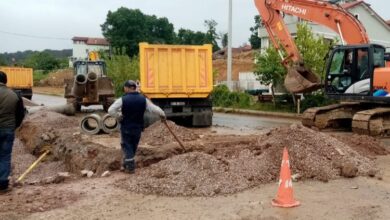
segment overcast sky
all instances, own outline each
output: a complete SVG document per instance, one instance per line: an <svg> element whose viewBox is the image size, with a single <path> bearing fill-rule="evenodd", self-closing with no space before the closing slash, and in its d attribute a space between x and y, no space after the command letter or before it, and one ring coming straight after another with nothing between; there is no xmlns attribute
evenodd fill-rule
<svg viewBox="0 0 390 220"><path fill-rule="evenodd" d="M218 32L227 32L228 4L228 0L116 0L4 0L0 0L0 52L11 52L27 50L60 49L70 49L72 45L71 39L73 36L102 37L100 24L104 23L108 10L114 11L121 6L135 9L137 8L147 14L154 14L160 17L167 17L170 22L174 24L176 30L183 27L188 29L204 31L203 21L207 19L215 19L218 23ZM257 11L252 0L233 0L234 7L233 38L233 45L238 46L248 41L250 34L249 28L254 24L253 18ZM386 0L366 0L385 20L390 19L390 1ZM32 36L43 36L61 39L43 39L13 35L8 33L14 33Z"/></svg>

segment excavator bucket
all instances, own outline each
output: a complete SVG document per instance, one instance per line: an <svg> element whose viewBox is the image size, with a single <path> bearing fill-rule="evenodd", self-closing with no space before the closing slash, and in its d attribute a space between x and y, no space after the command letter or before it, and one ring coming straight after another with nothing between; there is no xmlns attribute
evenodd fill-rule
<svg viewBox="0 0 390 220"><path fill-rule="evenodd" d="M288 68L288 72L284 82L285 87L289 92L294 93L305 93L314 91L320 89L322 86L319 77L306 68L301 66L293 66Z"/></svg>

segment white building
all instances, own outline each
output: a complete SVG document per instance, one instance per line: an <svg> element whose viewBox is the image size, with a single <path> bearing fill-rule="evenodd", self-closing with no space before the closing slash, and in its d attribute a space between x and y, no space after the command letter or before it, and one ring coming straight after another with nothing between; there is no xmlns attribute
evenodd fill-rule
<svg viewBox="0 0 390 220"><path fill-rule="evenodd" d="M106 39L102 38L98 38L80 37L74 37L72 38L73 44L73 54L71 58L72 62L76 60L84 60L88 59L88 56L89 52L96 51L109 51L110 48L109 43Z"/></svg>
<svg viewBox="0 0 390 220"><path fill-rule="evenodd" d="M361 21L365 28L371 42L377 44L382 45L388 48L390 47L390 25L373 10L370 5L362 0L354 1L349 1L345 3L347 1L338 1L334 0L334 2L342 3L341 7L348 11ZM339 37L339 34L328 28L322 25L313 23L309 23L312 30L314 34L320 35L327 39L334 39ZM294 16L286 15L284 19L285 23L293 37L296 36L297 28L297 24L303 20ZM261 48L264 49L268 48L270 44L268 33L264 27L259 28L259 36L261 39Z"/></svg>
<svg viewBox="0 0 390 220"><path fill-rule="evenodd" d="M240 72L239 75L239 90L243 91L250 90L267 90L270 88L266 85L262 85L257 79L256 75L252 72Z"/></svg>

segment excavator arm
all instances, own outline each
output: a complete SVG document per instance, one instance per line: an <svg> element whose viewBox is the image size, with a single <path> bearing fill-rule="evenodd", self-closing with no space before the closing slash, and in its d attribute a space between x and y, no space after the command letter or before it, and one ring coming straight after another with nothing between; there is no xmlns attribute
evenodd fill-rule
<svg viewBox="0 0 390 220"><path fill-rule="evenodd" d="M275 48L280 51L280 46L284 48L287 53L287 57L283 57L281 52L278 53L282 56L283 64L287 67L288 73L285 82L286 89L293 93L314 91L321 87L319 78L308 69L297 65L302 62L301 56L293 39L283 19L282 13L293 15L305 20L323 25L331 29L340 35L341 40L343 44L365 44L370 41L363 26L354 16L339 6L325 1L307 0L254 0L261 17L264 25ZM289 61L293 61L295 65L292 67L288 65Z"/></svg>

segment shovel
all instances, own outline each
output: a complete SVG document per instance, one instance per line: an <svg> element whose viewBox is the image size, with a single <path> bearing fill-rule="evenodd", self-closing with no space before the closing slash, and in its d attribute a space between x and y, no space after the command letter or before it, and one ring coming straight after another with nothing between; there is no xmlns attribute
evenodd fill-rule
<svg viewBox="0 0 390 220"><path fill-rule="evenodd" d="M181 141L169 126L166 120L163 120L163 122L169 131L173 136L175 139L179 144L181 148L185 151L186 151L186 149Z"/></svg>
<svg viewBox="0 0 390 220"><path fill-rule="evenodd" d="M14 186L16 186L20 184L22 180L26 177L26 175L32 171L50 152L51 151L47 150L30 166L19 178L18 178L14 184Z"/></svg>

